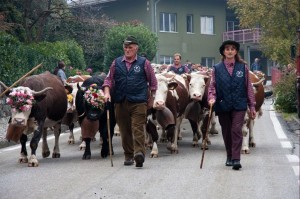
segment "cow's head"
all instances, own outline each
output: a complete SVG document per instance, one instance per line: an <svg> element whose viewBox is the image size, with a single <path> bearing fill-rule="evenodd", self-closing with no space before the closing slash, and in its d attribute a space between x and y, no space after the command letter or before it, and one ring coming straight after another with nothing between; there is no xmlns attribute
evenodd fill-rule
<svg viewBox="0 0 300 199"><path fill-rule="evenodd" d="M155 97L153 107L154 109L161 110L165 108L165 104L167 99L167 95L169 91L173 92L178 85L174 78L175 76L175 74L168 75L166 74L157 74L156 77L158 82L158 86Z"/></svg>
<svg viewBox="0 0 300 199"><path fill-rule="evenodd" d="M46 91L54 88L48 87L40 91L36 91L32 90L28 87L19 86L19 87L14 88L7 93L7 98L6 102L11 106L11 116L12 114L11 123L12 125L21 126L27 126L27 121L32 110L32 106L37 102L40 101L45 98L46 94Z"/></svg>
<svg viewBox="0 0 300 199"><path fill-rule="evenodd" d="M197 72L198 73L191 73L188 78L189 80L189 92L190 98L196 101L201 101L203 97L205 91L206 83L209 77L210 76L207 76Z"/></svg>
<svg viewBox="0 0 300 199"><path fill-rule="evenodd" d="M81 111L78 111L79 110L83 108L84 108L87 118L88 119L94 121L100 119L101 114L104 112L105 104L104 92L103 91L100 86L96 85L98 84L93 84L87 87L80 87L78 83L77 86L79 90L78 91L83 97L83 104L78 104L76 101L76 108L79 113L79 115ZM76 96L76 100L78 100L77 98Z"/></svg>
<svg viewBox="0 0 300 199"><path fill-rule="evenodd" d="M254 90L255 95L256 94L259 86L262 85L265 79L263 78L258 81L253 83L252 82L252 86Z"/></svg>

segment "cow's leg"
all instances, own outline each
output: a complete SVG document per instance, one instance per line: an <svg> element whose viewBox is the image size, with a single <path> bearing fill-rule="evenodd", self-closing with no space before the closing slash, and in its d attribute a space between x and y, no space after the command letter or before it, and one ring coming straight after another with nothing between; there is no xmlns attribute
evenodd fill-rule
<svg viewBox="0 0 300 199"><path fill-rule="evenodd" d="M59 123L55 125L54 128L55 144L53 149L52 158L60 158L59 140L59 139L61 132L61 124Z"/></svg>
<svg viewBox="0 0 300 199"><path fill-rule="evenodd" d="M193 133L193 144L192 142L193 147L197 146L198 145L198 141L201 137L201 135L199 131L198 124L198 123L190 119L188 119L190 123Z"/></svg>
<svg viewBox="0 0 300 199"><path fill-rule="evenodd" d="M42 138L43 142L42 143L42 157L45 158L50 156L50 151L48 146L47 137L47 128L45 128L43 129Z"/></svg>
<svg viewBox="0 0 300 199"><path fill-rule="evenodd" d="M211 143L211 142L209 138L209 134L206 132L208 132L207 130L209 127L208 122L209 118L209 114L205 114L201 127L202 135L203 136L202 139L201 147L202 151L203 149L207 150L208 149L208 145L212 144Z"/></svg>
<svg viewBox="0 0 300 199"><path fill-rule="evenodd" d="M249 146L249 128L250 120L248 116L248 113L245 114L244 122L242 128L243 139L241 153L244 154L248 154L250 153Z"/></svg>
<svg viewBox="0 0 300 199"><path fill-rule="evenodd" d="M157 148L158 134L157 129L155 124L152 120L148 119L146 126L146 131L149 135L149 138L150 136L153 142L152 151L151 149L150 157L153 158L157 158L158 156L158 146Z"/></svg>
<svg viewBox="0 0 300 199"><path fill-rule="evenodd" d="M176 121L175 129L174 133L175 132L173 136L174 139L171 141L171 145L167 148L169 148L170 151L171 149L171 153L173 153L177 154L178 152L178 135L180 130L180 126L182 122L184 116L182 114L182 116L177 118ZM167 137L169 138L168 134Z"/></svg>
<svg viewBox="0 0 300 199"><path fill-rule="evenodd" d="M81 144L79 146L79 150L85 150L86 146L86 144L85 140L82 140ZM82 139L82 138L81 137L81 139Z"/></svg>
<svg viewBox="0 0 300 199"><path fill-rule="evenodd" d="M100 136L102 139L101 158L105 158L109 155L109 151L108 134L107 125L106 121L102 120L103 121L99 121L99 128Z"/></svg>
<svg viewBox="0 0 300 199"><path fill-rule="evenodd" d="M28 141L27 135L23 134L22 133L20 140L21 146L21 150L19 159L19 163L28 163L27 152L26 145L27 139Z"/></svg>
<svg viewBox="0 0 300 199"><path fill-rule="evenodd" d="M44 127L43 129L44 122L40 122L37 130L34 131L33 136L30 143L31 153L31 155L28 162L28 166L31 167L36 167L40 164L39 163L36 157L36 152L38 145L39 142L42 135L43 133L44 135ZM46 144L48 147L47 143L46 141ZM44 142L43 143L44 145Z"/></svg>
<svg viewBox="0 0 300 199"><path fill-rule="evenodd" d="M69 126L70 133L68 141L68 144L75 144L75 139L73 131L74 130L74 126L75 126L73 122L71 122L71 124Z"/></svg>
<svg viewBox="0 0 300 199"><path fill-rule="evenodd" d="M211 118L211 122L210 131L209 129L210 134L215 135L213 134L218 134L218 132L216 128L216 117L215 112L213 112Z"/></svg>
<svg viewBox="0 0 300 199"><path fill-rule="evenodd" d="M83 138L83 140L86 144L85 150L82 158L83 160L90 159L91 159L91 149L90 148L91 138Z"/></svg>
<svg viewBox="0 0 300 199"><path fill-rule="evenodd" d="M254 131L253 130L254 126L254 122L256 122L252 119L250 120L249 131L249 147L256 147L256 144L254 138Z"/></svg>

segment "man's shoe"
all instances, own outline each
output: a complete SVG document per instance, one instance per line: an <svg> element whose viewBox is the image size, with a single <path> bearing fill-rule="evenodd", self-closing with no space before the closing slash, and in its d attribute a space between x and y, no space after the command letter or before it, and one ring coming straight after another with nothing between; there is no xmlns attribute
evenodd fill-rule
<svg viewBox="0 0 300 199"><path fill-rule="evenodd" d="M129 158L125 160L124 163L125 166L130 166L134 164L134 162L133 158Z"/></svg>
<svg viewBox="0 0 300 199"><path fill-rule="evenodd" d="M243 167L242 166L240 163L240 160L232 160L232 167L233 165L232 169L234 170L238 170Z"/></svg>
<svg viewBox="0 0 300 199"><path fill-rule="evenodd" d="M232 160L231 157L227 157L227 159L225 165L226 166L233 166Z"/></svg>
<svg viewBox="0 0 300 199"><path fill-rule="evenodd" d="M136 167L143 167L143 165L145 158L143 153L141 152L139 152L135 154L134 159L136 163Z"/></svg>

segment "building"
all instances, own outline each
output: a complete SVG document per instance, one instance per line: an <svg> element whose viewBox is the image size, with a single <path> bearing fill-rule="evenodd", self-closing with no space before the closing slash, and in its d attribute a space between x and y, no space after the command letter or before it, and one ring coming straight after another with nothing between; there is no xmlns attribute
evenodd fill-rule
<svg viewBox="0 0 300 199"><path fill-rule="evenodd" d="M88 5L101 5L101 11L111 18L117 21L122 22L137 20L148 26L150 30L158 36L158 49L156 57L151 62L170 64L173 60L173 54L177 52L181 54L183 63L188 60L194 63L201 63L202 65L210 67L219 61L221 57L218 50L219 46L224 40L231 39L241 43L241 54L250 66L256 56L261 58L261 52L257 49L259 40L260 33L259 29L254 30L239 30L238 21L232 11L228 10L226 0L131 0L68 0L69 5L77 6ZM263 64L266 59L261 59Z"/></svg>

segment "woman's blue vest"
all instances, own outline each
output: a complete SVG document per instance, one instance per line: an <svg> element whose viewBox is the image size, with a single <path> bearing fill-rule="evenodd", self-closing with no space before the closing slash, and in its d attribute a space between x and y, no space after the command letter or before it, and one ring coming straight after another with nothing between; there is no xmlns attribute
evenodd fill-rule
<svg viewBox="0 0 300 199"><path fill-rule="evenodd" d="M180 75L185 73L185 66L184 65L180 66L182 67L176 68L173 66L170 67L169 71L173 71L175 73Z"/></svg>
<svg viewBox="0 0 300 199"><path fill-rule="evenodd" d="M115 102L118 103L122 102L126 99L125 98L130 102L139 103L143 102L147 102L147 96L148 84L145 71L145 64L146 58L138 56L136 61L133 62L131 67L130 68L128 72L125 61L122 61L123 57L123 56L120 57L116 58L115 63L115 78L114 76L115 84L114 92Z"/></svg>
<svg viewBox="0 0 300 199"><path fill-rule="evenodd" d="M245 81L246 81L245 70L245 64L236 62L234 68L233 72L231 77L223 62L221 62L214 66L215 71L216 87L216 93L215 112L217 113L224 112L228 112L233 110L240 111L245 111L247 108L247 91Z"/></svg>

